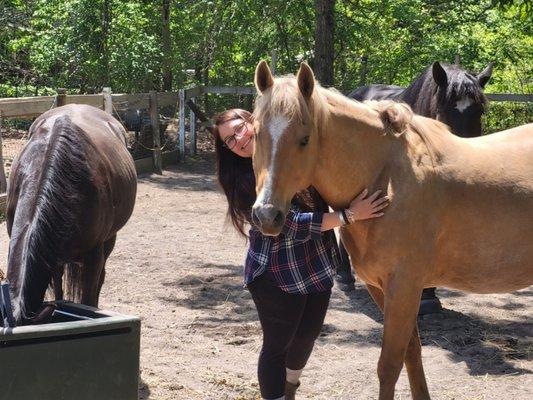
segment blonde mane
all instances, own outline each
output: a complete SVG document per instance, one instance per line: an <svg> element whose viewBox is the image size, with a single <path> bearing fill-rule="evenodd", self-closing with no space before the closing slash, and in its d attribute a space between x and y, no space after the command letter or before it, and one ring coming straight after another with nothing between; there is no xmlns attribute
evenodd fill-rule
<svg viewBox="0 0 533 400"><path fill-rule="evenodd" d="M409 142L407 133L412 132L422 140L426 148L433 167L440 157L433 137L437 138L444 135L452 135L447 126L441 122L415 115L408 104L389 100L383 100L379 101L373 100L361 102L344 96L341 92L333 88L324 88L316 81L311 100L308 104L298 89L296 77L291 74L275 78L275 84L256 97L256 104L253 115L255 120L258 116L273 115L283 115L290 120L296 119L301 122L305 115L314 121L319 135L321 135L322 126L326 125L330 115L328 105L352 115L355 108L366 116L380 120L383 125L384 132L399 137L403 137Z"/></svg>
<svg viewBox="0 0 533 400"><path fill-rule="evenodd" d="M304 100L297 87L295 78L292 74L275 78L275 84L264 92L257 95L253 115L255 120L260 115L284 115L290 120L294 118L302 119L302 109L301 105Z"/></svg>

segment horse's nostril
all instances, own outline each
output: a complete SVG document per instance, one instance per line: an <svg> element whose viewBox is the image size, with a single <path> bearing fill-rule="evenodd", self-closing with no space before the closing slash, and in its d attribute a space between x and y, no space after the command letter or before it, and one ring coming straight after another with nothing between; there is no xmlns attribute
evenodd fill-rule
<svg viewBox="0 0 533 400"><path fill-rule="evenodd" d="M257 214L257 210L254 208L252 211L251 215L252 223L258 227L262 226L261 225L261 221L258 215Z"/></svg>
<svg viewBox="0 0 533 400"><path fill-rule="evenodd" d="M283 214L279 209L274 219L274 221L275 225L279 225L283 224Z"/></svg>

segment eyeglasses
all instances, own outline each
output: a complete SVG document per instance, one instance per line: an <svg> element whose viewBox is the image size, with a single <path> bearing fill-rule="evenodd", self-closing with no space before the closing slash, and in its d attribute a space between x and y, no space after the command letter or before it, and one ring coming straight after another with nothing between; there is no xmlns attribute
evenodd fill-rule
<svg viewBox="0 0 533 400"><path fill-rule="evenodd" d="M243 122L235 126L234 130L234 134L227 137L224 141L223 146L230 150L231 150L237 145L237 141L243 137L248 133L248 125L245 120Z"/></svg>

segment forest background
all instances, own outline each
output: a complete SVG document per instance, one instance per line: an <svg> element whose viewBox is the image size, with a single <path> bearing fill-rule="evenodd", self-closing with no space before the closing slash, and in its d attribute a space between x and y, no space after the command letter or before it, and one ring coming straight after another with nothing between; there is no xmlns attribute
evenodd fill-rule
<svg viewBox="0 0 533 400"><path fill-rule="evenodd" d="M252 86L254 68L259 60L275 58L277 74L294 73L303 59L309 62L322 84L347 92L364 84L381 83L405 86L435 60L452 63L458 60L465 69L478 73L490 62L494 62L494 72L485 92L531 94L533 90L533 17L532 0L181 0L0 0L0 97L17 97L54 94L57 88L67 88L69 93L96 93L109 85L114 93L145 92L151 90L170 91L197 85L223 86ZM493 103L486 124L493 130L532 121L532 104ZM210 113L229 107L251 105L246 99L214 95L202 105Z"/></svg>

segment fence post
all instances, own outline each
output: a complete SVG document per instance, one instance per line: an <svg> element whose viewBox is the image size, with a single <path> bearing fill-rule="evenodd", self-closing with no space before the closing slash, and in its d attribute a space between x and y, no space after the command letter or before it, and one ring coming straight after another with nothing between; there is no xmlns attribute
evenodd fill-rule
<svg viewBox="0 0 533 400"><path fill-rule="evenodd" d="M367 68L368 58L366 55L362 55L360 59L361 63L359 78L359 86L364 86L366 83Z"/></svg>
<svg viewBox="0 0 533 400"><path fill-rule="evenodd" d="M62 88L58 88L56 97L55 106L58 107L64 106L66 103L66 89Z"/></svg>
<svg viewBox="0 0 533 400"><path fill-rule="evenodd" d="M275 48L271 53L271 70L273 75L276 75L277 71L277 51Z"/></svg>
<svg viewBox="0 0 533 400"><path fill-rule="evenodd" d="M197 145L196 124L196 116L194 111L191 107L190 110L190 116L189 120L190 126L190 151L192 155L196 155L197 153ZM194 105L195 99L195 98L191 98L190 100Z"/></svg>
<svg viewBox="0 0 533 400"><path fill-rule="evenodd" d="M159 119L157 97L157 92L152 89L149 93L149 108L153 140L153 161L155 173L162 174L162 161L161 148L159 126Z"/></svg>
<svg viewBox="0 0 533 400"><path fill-rule="evenodd" d="M179 114L178 116L179 120L179 159L183 161L185 154L185 90L180 88L178 93L179 97Z"/></svg>
<svg viewBox="0 0 533 400"><path fill-rule="evenodd" d="M104 111L112 115L113 113L112 97L111 94L112 92L110 87L104 87L102 92L103 98L103 103Z"/></svg>
<svg viewBox="0 0 533 400"><path fill-rule="evenodd" d="M4 167L3 153L2 134L2 124L3 120L2 115L2 111L0 111L0 194L6 192L7 190L7 182Z"/></svg>

